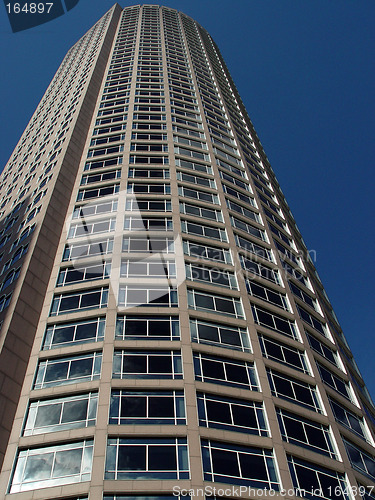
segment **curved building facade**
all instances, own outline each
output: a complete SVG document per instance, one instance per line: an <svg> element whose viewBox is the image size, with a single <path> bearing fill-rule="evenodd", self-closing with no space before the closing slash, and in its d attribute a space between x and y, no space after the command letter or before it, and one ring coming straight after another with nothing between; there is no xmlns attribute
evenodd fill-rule
<svg viewBox="0 0 375 500"><path fill-rule="evenodd" d="M189 497L369 500L375 498L375 410L318 275L220 52L208 32L187 15L169 8L150 5L121 8L116 4L67 54L2 174L1 277L0 432L4 457L0 485L0 495L7 500L162 500Z"/></svg>

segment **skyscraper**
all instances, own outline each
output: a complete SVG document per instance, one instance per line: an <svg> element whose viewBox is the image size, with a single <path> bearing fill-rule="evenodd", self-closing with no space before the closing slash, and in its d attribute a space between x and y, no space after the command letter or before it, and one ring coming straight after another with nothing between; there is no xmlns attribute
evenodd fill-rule
<svg viewBox="0 0 375 500"><path fill-rule="evenodd" d="M375 498L374 407L291 213L215 42L194 20L170 8L147 5L121 9L117 4L69 51L8 162L1 179L2 206L1 261L1 444L4 458L0 489L5 498L117 500L132 497L163 499L190 492L191 496L237 497L229 487L240 487L243 498L277 495L284 498Z"/></svg>

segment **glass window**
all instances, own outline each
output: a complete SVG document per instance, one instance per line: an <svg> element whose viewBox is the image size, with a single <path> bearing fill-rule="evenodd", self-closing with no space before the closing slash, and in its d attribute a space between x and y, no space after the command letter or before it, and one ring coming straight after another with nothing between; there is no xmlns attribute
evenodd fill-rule
<svg viewBox="0 0 375 500"><path fill-rule="evenodd" d="M277 410L277 415L281 433L283 440L289 443L297 445L328 456L336 460L339 458L336 451L332 435L329 426L320 423L305 419L299 416L279 408Z"/></svg>
<svg viewBox="0 0 375 500"><path fill-rule="evenodd" d="M269 267L259 263L250 260L242 255L240 255L240 260L242 268L249 274L252 276L255 275L265 279L274 283L280 285L282 284L278 269L277 270Z"/></svg>
<svg viewBox="0 0 375 500"><path fill-rule="evenodd" d="M233 316L237 318L244 319L244 313L242 307L241 299L240 298L218 295L193 289L188 289L188 302L189 308L222 314L229 316Z"/></svg>
<svg viewBox="0 0 375 500"><path fill-rule="evenodd" d="M202 440L202 452L204 476L205 481L244 485L262 489L268 489L276 491L280 491L280 485L277 473L275 461L272 450L224 443L206 440Z"/></svg>
<svg viewBox="0 0 375 500"><path fill-rule="evenodd" d="M145 200L137 198L133 198L131 199L127 199L126 202L125 210L128 211L143 212L141 211L152 212L170 212L172 209L171 201L167 200L159 199L151 199Z"/></svg>
<svg viewBox="0 0 375 500"><path fill-rule="evenodd" d="M198 281L228 288L238 290L238 286L236 277L234 273L230 271L226 270L220 270L216 268L210 268L189 263L186 263L185 265L186 279L193 281Z"/></svg>
<svg viewBox="0 0 375 500"><path fill-rule="evenodd" d="M272 395L290 401L294 403L308 408L320 413L322 413L321 406L316 387L302 381L280 373L270 369L267 369L268 379L270 384Z"/></svg>
<svg viewBox="0 0 375 500"><path fill-rule="evenodd" d="M230 251L231 250L198 244L190 241L183 241L183 245L184 253L190 256L209 260L216 261L228 264L233 264L233 263Z"/></svg>
<svg viewBox="0 0 375 500"><path fill-rule="evenodd" d="M306 331L306 335L308 339L309 343L313 350L322 356L327 360L338 368L342 369L342 365L339 358L338 353L330 348L322 342Z"/></svg>
<svg viewBox="0 0 375 500"><path fill-rule="evenodd" d="M262 220L259 214L244 207L243 206L228 199L226 199L226 201L228 209L236 212L243 216L260 224L262 224Z"/></svg>
<svg viewBox="0 0 375 500"><path fill-rule="evenodd" d="M139 261L127 259L121 261L120 273L120 277L131 278L145 277L150 278L158 278L160 283L163 277L167 281L167 279L176 277L176 267L174 261L158 260L141 260Z"/></svg>
<svg viewBox="0 0 375 500"><path fill-rule="evenodd" d="M184 395L182 391L140 391L112 390L109 417L109 424L120 425L145 424L151 425L186 425Z"/></svg>
<svg viewBox="0 0 375 500"><path fill-rule="evenodd" d="M105 318L95 318L85 321L80 321L72 323L66 323L49 325L46 330L43 346L43 350L61 347L78 343L95 342L103 340L105 327Z"/></svg>
<svg viewBox="0 0 375 500"><path fill-rule="evenodd" d="M235 235L236 242L237 246L257 256L267 260L270 262L275 262L271 250L264 247L258 244L256 244L238 235Z"/></svg>
<svg viewBox="0 0 375 500"><path fill-rule="evenodd" d="M344 474L330 469L323 468L318 465L304 461L292 456L288 456L288 463L294 487L295 488L303 491L305 497L311 500L320 500L318 499L332 500L333 493L335 500L350 500L347 494L349 490Z"/></svg>
<svg viewBox="0 0 375 500"><path fill-rule="evenodd" d="M186 438L108 438L107 451L105 470L105 479L119 480L154 479L164 480L173 479L189 479L189 470L187 444Z"/></svg>
<svg viewBox="0 0 375 500"><path fill-rule="evenodd" d="M93 222L89 222L83 221L76 224L72 224L69 230L68 234L68 238L90 237L92 235L114 231L115 229L116 219L114 218L107 219Z"/></svg>
<svg viewBox="0 0 375 500"><path fill-rule="evenodd" d="M98 188L93 188L80 190L77 197L77 201L82 201L90 199L113 195L119 192L119 184L115 184L111 185Z"/></svg>
<svg viewBox="0 0 375 500"><path fill-rule="evenodd" d="M81 206L75 207L72 217L74 219L85 219L88 217L99 215L107 213L116 212L118 207L118 203L117 199L98 203L88 203Z"/></svg>
<svg viewBox="0 0 375 500"><path fill-rule="evenodd" d="M269 242L266 234L264 230L262 230L232 216L229 218L231 219L231 223L234 228L239 229L243 231L247 234L259 239L260 239L265 242Z"/></svg>
<svg viewBox="0 0 375 500"><path fill-rule="evenodd" d="M174 307L178 305L178 300L177 291L175 288L164 286L155 286L153 287L149 285L142 286L131 285L121 286L119 287L118 306L123 307L151 306L164 307Z"/></svg>
<svg viewBox="0 0 375 500"><path fill-rule="evenodd" d="M67 244L65 247L63 256L62 261L73 261L81 258L102 255L107 255L112 253L113 249L113 238L108 238L100 241L77 244Z"/></svg>
<svg viewBox="0 0 375 500"><path fill-rule="evenodd" d="M124 230L127 231L173 231L173 223L171 218L163 217L131 217L125 216L124 223Z"/></svg>
<svg viewBox="0 0 375 500"><path fill-rule="evenodd" d="M92 439L74 443L56 445L48 447L37 448L22 450L18 454L10 488L10 493L14 493L48 487L81 482L91 480L91 475L93 444Z"/></svg>
<svg viewBox="0 0 375 500"><path fill-rule="evenodd" d="M179 189L179 196L196 199L197 200L206 202L214 204L219 204L219 199L217 194L210 193L205 191L201 191L196 189L191 189L183 186L179 186L178 191Z"/></svg>
<svg viewBox="0 0 375 500"><path fill-rule="evenodd" d="M350 383L346 381L340 377L336 375L320 364L316 363L318 368L323 382L336 391L344 397L350 401L354 403L355 399L354 400L354 395L350 386Z"/></svg>
<svg viewBox="0 0 375 500"><path fill-rule="evenodd" d="M237 432L243 432L247 434L253 434L261 436L269 436L263 404L247 400L240 400L203 393L197 393L197 399L199 422L199 426L229 430Z"/></svg>
<svg viewBox="0 0 375 500"><path fill-rule="evenodd" d="M283 343L277 340L269 338L260 333L259 338L263 356L267 358L281 363L303 372L306 373L310 373L309 366L306 356L305 351L296 348Z"/></svg>
<svg viewBox="0 0 375 500"><path fill-rule="evenodd" d="M299 341L299 336L298 332L297 327L294 321L285 317L279 315L266 310L252 303L251 307L255 323L262 326L269 328L294 339Z"/></svg>
<svg viewBox="0 0 375 500"><path fill-rule="evenodd" d="M131 378L154 379L182 379L182 364L180 351L141 351L119 350L114 352L113 367L113 378L129 379Z"/></svg>
<svg viewBox="0 0 375 500"><path fill-rule="evenodd" d="M98 397L97 393L92 392L87 394L73 395L61 398L34 401L30 403L23 433L24 436L53 432L63 430L86 427L95 425L97 408Z"/></svg>
<svg viewBox="0 0 375 500"><path fill-rule="evenodd" d="M115 338L123 340L129 339L132 340L140 339L161 340L180 340L179 323L179 318L175 316L150 316L144 315L140 316L126 315L126 316L117 316Z"/></svg>
<svg viewBox="0 0 375 500"><path fill-rule="evenodd" d="M130 182L127 186L127 193L142 194L170 194L170 184L154 183L140 183Z"/></svg>
<svg viewBox="0 0 375 500"><path fill-rule="evenodd" d="M250 362L240 361L235 361L229 358L225 358L206 355L201 353L194 353L194 359L195 379L199 381L235 387L256 391L260 390L256 372L254 364Z"/></svg>
<svg viewBox="0 0 375 500"><path fill-rule="evenodd" d="M62 314L71 313L81 310L86 310L98 308L103 308L107 307L108 297L108 288L101 288L97 289L92 289L64 294L55 295L52 302L50 316L54 316Z"/></svg>
<svg viewBox="0 0 375 500"><path fill-rule="evenodd" d="M159 238L150 236L146 238L132 237L123 237L122 251L128 253L174 253L174 240L171 238Z"/></svg>
<svg viewBox="0 0 375 500"><path fill-rule="evenodd" d="M57 281L57 286L64 286L76 283L104 279L109 278L111 271L111 262L102 262L102 263L90 265L79 267L67 267L60 270Z"/></svg>
<svg viewBox="0 0 375 500"><path fill-rule="evenodd" d="M292 281L288 281L289 286L293 294L300 298L302 300L309 306L315 310L315 311L320 312L318 305L315 299L298 287Z"/></svg>
<svg viewBox="0 0 375 500"><path fill-rule="evenodd" d="M95 380L100 378L102 355L101 353L90 353L86 354L69 357L48 359L39 362L33 387L34 390L44 388Z"/></svg>
<svg viewBox="0 0 375 500"><path fill-rule="evenodd" d="M207 238L221 241L226 242L228 241L226 230L220 228L209 226L202 224L198 224L187 221L181 220L181 228L183 233L199 236Z"/></svg>
<svg viewBox="0 0 375 500"><path fill-rule="evenodd" d="M326 324L323 323L317 319L300 306L297 304L295 304L301 319L307 323L313 328L326 337L329 338L328 328Z"/></svg>
<svg viewBox="0 0 375 500"><path fill-rule="evenodd" d="M361 473L374 479L375 479L375 456L371 455L347 440L343 439L344 444L353 468Z"/></svg>
<svg viewBox="0 0 375 500"><path fill-rule="evenodd" d="M196 319L190 319L190 329L192 341L205 344L210 344L233 349L237 349L248 352L251 352L251 346L249 336L247 329L235 326L206 322Z"/></svg>
<svg viewBox="0 0 375 500"><path fill-rule="evenodd" d="M255 297L259 298L276 306L287 311L290 311L289 303L286 295L276 290L272 289L252 280L246 279L246 284L248 293Z"/></svg>
<svg viewBox="0 0 375 500"><path fill-rule="evenodd" d="M353 413L349 410L330 397L329 398L330 404L336 420L341 424L362 438L368 440L368 432L363 418Z"/></svg>
<svg viewBox="0 0 375 500"><path fill-rule="evenodd" d="M180 213L182 214L189 215L218 222L223 222L223 217L221 211L206 208L195 205L184 203L180 203Z"/></svg>

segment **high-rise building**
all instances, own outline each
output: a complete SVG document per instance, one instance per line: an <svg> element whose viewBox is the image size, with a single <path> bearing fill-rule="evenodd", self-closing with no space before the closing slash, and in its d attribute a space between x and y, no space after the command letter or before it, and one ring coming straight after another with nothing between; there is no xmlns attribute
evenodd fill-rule
<svg viewBox="0 0 375 500"><path fill-rule="evenodd" d="M219 50L207 31L186 15L169 8L150 5L120 8L117 4L69 50L5 168L1 178L0 270L1 274L0 438L3 466L0 481L0 497L9 500L134 500L164 500L180 496L203 497L249 498L374 499L375 463L375 409L301 236Z"/></svg>

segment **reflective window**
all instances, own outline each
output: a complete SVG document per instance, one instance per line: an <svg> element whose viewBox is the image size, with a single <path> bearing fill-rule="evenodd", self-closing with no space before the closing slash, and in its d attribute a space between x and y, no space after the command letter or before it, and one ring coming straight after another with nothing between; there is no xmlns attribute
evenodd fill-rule
<svg viewBox="0 0 375 500"><path fill-rule="evenodd" d="M40 400L31 402L29 406L26 423L24 428L23 435L26 436L76 428L80 428L95 425L97 408L98 393L89 393L80 395L73 395L61 398L57 398L46 400Z"/></svg>
<svg viewBox="0 0 375 500"><path fill-rule="evenodd" d="M262 436L269 436L264 409L262 403L255 402L247 400L240 400L229 398L223 398L219 396L203 393L197 393L197 398L199 422L199 426L229 430Z"/></svg>
<svg viewBox="0 0 375 500"><path fill-rule="evenodd" d="M174 240L171 238L158 238L150 236L146 238L126 237L123 238L122 251L129 253L145 253L143 252L152 253L174 253Z"/></svg>
<svg viewBox="0 0 375 500"><path fill-rule="evenodd" d="M113 216L113 218L97 221L92 222L88 222L84 221L76 224L72 224L69 230L67 238L88 237L92 235L114 231L116 222L116 220Z"/></svg>
<svg viewBox="0 0 375 500"><path fill-rule="evenodd" d="M313 316L300 306L296 304L297 309L301 319L307 323L313 328L326 337L329 338L328 328L326 324L323 323Z"/></svg>
<svg viewBox="0 0 375 500"><path fill-rule="evenodd" d="M271 250L264 247L258 244L256 244L240 236L235 235L236 243L237 246L257 256L267 260L270 262L274 262L274 259Z"/></svg>
<svg viewBox="0 0 375 500"><path fill-rule="evenodd" d="M190 198L214 204L219 204L219 199L217 194L211 193L205 191L201 191L197 189L193 189L182 186L179 186L178 190L179 194L179 196Z"/></svg>
<svg viewBox="0 0 375 500"><path fill-rule="evenodd" d="M189 215L218 222L223 222L222 212L220 211L206 208L195 205L184 203L180 203L180 213L182 214Z"/></svg>
<svg viewBox="0 0 375 500"><path fill-rule="evenodd" d="M353 393L349 383L340 377L331 372L326 368L321 365L322 364L317 363L318 368L323 382L336 391L344 397L352 402L355 401Z"/></svg>
<svg viewBox="0 0 375 500"><path fill-rule="evenodd" d="M259 239L260 239L265 242L269 242L266 234L265 231L253 226L253 225L247 223L232 216L229 218L231 219L231 223L234 228L239 229L243 231L247 234Z"/></svg>
<svg viewBox="0 0 375 500"><path fill-rule="evenodd" d="M309 367L305 352L296 348L267 337L263 335L259 335L260 346L261 346L263 356L267 358L289 366L305 373L310 373Z"/></svg>
<svg viewBox="0 0 375 500"><path fill-rule="evenodd" d="M322 356L327 360L338 368L342 369L342 365L339 358L337 351L335 351L322 342L317 339L317 338L306 331L306 335L308 339L309 343L313 350Z"/></svg>
<svg viewBox="0 0 375 500"><path fill-rule="evenodd" d="M80 441L82 442L56 445L48 447L28 449L20 451L18 455L15 468L10 487L10 493L14 493L48 487L87 481L91 480L91 475L93 444L92 440Z"/></svg>
<svg viewBox="0 0 375 500"><path fill-rule="evenodd" d="M120 273L120 277L130 278L133 277L137 278L144 276L150 278L163 278L167 279L176 277L176 267L174 261L158 260L132 260L128 259L121 261Z"/></svg>
<svg viewBox="0 0 375 500"><path fill-rule="evenodd" d="M54 316L62 314L71 313L81 310L86 310L98 308L103 308L107 307L108 295L108 288L101 288L97 289L92 289L64 294L55 295L52 303L50 315Z"/></svg>
<svg viewBox="0 0 375 500"><path fill-rule="evenodd" d="M181 220L181 228L183 233L188 234L199 236L207 238L221 241L226 242L228 241L227 235L225 229L214 227L209 226L202 224L198 224L187 221Z"/></svg>
<svg viewBox="0 0 375 500"><path fill-rule="evenodd" d="M195 379L199 381L236 387L254 391L259 391L260 389L254 364L250 362L240 361L236 361L229 358L225 358L206 355L201 353L194 353L194 361Z"/></svg>
<svg viewBox="0 0 375 500"><path fill-rule="evenodd" d="M116 212L118 207L118 202L115 198L115 200L97 203L87 203L81 206L75 207L72 217L74 219L79 219L77 218L86 219L87 217L99 215L112 212Z"/></svg>
<svg viewBox="0 0 375 500"><path fill-rule="evenodd" d="M85 257L89 257L94 256L111 254L113 250L113 238L108 238L100 241L77 244L67 244L65 248L62 260L65 261L71 261Z"/></svg>
<svg viewBox="0 0 375 500"><path fill-rule="evenodd" d="M353 413L349 410L330 397L329 398L330 404L336 420L341 424L362 438L368 440L368 434L365 423L362 417L360 417Z"/></svg>
<svg viewBox="0 0 375 500"><path fill-rule="evenodd" d="M85 189L81 190L78 192L77 201L81 201L96 198L107 196L110 196L118 193L119 191L119 184L115 184L111 185L99 188Z"/></svg>
<svg viewBox="0 0 375 500"><path fill-rule="evenodd" d="M301 406L304 406L317 412L322 413L317 391L315 386L313 386L307 383L267 368L267 372L272 394L277 397L290 401Z"/></svg>
<svg viewBox="0 0 375 500"><path fill-rule="evenodd" d="M79 343L101 341L104 337L105 323L105 318L95 318L85 321L80 321L72 323L66 323L49 325L46 330L43 346L44 351L45 350Z"/></svg>
<svg viewBox="0 0 375 500"><path fill-rule="evenodd" d="M154 479L189 479L189 470L187 444L186 438L115 438L108 438L107 451L105 470L105 479L119 480Z"/></svg>
<svg viewBox="0 0 375 500"><path fill-rule="evenodd" d="M125 316L118 316L116 323L116 331L115 335L116 339L120 339L124 340L129 339L141 339L164 340L180 340L179 325L179 321L178 317L172 316L148 316L144 315L140 316L127 315Z"/></svg>
<svg viewBox="0 0 375 500"><path fill-rule="evenodd" d="M320 423L305 419L299 416L279 408L277 410L277 415L281 433L283 440L289 443L297 445L328 456L335 459L339 458L336 451L329 426Z"/></svg>
<svg viewBox="0 0 375 500"><path fill-rule="evenodd" d="M132 285L128 285L119 287L118 306L123 307L151 306L164 307L174 307L178 305L178 301L177 290L174 288L166 286L155 286L153 287L149 285L140 286Z"/></svg>
<svg viewBox="0 0 375 500"><path fill-rule="evenodd" d="M190 319L190 328L192 341L207 344L220 345L218 346L223 347L251 352L251 349L249 335L246 328L244 328L222 324L205 322L197 319Z"/></svg>
<svg viewBox="0 0 375 500"><path fill-rule="evenodd" d="M304 461L292 456L288 456L288 462L294 488L304 490L304 496L311 500L320 500L318 499L332 500L333 493L335 500L349 500L347 493L349 490L344 474L333 470L324 468L314 464Z"/></svg>
<svg viewBox="0 0 375 500"><path fill-rule="evenodd" d="M183 241L183 245L184 253L190 256L208 260L217 261L228 264L233 264L231 255L230 250L209 246L199 244L189 241Z"/></svg>
<svg viewBox="0 0 375 500"><path fill-rule="evenodd" d="M242 268L248 273L252 276L254 275L258 276L278 285L282 285L278 269L277 270L253 261L246 258L242 255L240 255L240 260Z"/></svg>
<svg viewBox="0 0 375 500"><path fill-rule="evenodd" d="M171 218L163 217L130 217L126 216L124 220L124 230L129 231L169 231L173 230L173 223Z"/></svg>
<svg viewBox="0 0 375 500"><path fill-rule="evenodd" d="M272 450L224 443L206 440L202 440L202 452L204 476L205 481L244 485L264 489L280 490L280 485L276 469L276 465Z"/></svg>
<svg viewBox="0 0 375 500"><path fill-rule="evenodd" d="M188 289L188 302L189 308L231 316L242 319L244 319L244 314L240 298L219 295L192 289Z"/></svg>
<svg viewBox="0 0 375 500"><path fill-rule="evenodd" d="M196 265L191 263L186 263L185 266L186 278L192 281L199 281L219 286L226 287L237 290L238 288L237 280L235 274L231 271L205 267L200 265Z"/></svg>
<svg viewBox="0 0 375 500"><path fill-rule="evenodd" d="M150 212L148 211L154 212L152 211L167 212L172 210L171 201L167 200L153 199L145 200L137 198L133 198L131 199L127 199L125 209L127 211L132 211L139 212L143 211Z"/></svg>
<svg viewBox="0 0 375 500"><path fill-rule="evenodd" d="M109 424L120 425L132 424L177 425L186 425L184 396L182 391L140 391L112 390L109 417Z"/></svg>
<svg viewBox="0 0 375 500"><path fill-rule="evenodd" d="M266 310L252 303L251 307L255 323L260 325L271 329L283 334L296 340L299 340L299 337L297 327L294 321L285 317L279 315Z"/></svg>
<svg viewBox="0 0 375 500"><path fill-rule="evenodd" d="M353 468L361 473L374 479L375 479L375 456L371 455L347 440L343 439L344 444Z"/></svg>
<svg viewBox="0 0 375 500"><path fill-rule="evenodd" d="M181 355L180 351L131 351L119 350L114 352L113 367L113 378L129 379L130 378L155 379L182 379L182 368Z"/></svg>
<svg viewBox="0 0 375 500"><path fill-rule="evenodd" d="M257 282L250 280L246 279L246 284L248 293L255 297L259 298L276 306L287 311L290 311L289 303L286 295L276 290L272 289Z"/></svg>
<svg viewBox="0 0 375 500"><path fill-rule="evenodd" d="M316 311L320 313L319 308L315 299L298 287L292 281L288 281L289 286L293 294L300 298L302 300L308 305Z"/></svg>
<svg viewBox="0 0 375 500"><path fill-rule="evenodd" d="M109 277L111 272L111 262L103 262L101 263L92 265L88 265L83 267L67 267L60 270L57 281L57 286L64 286L80 282L92 281L96 280L105 279Z"/></svg>
<svg viewBox="0 0 375 500"><path fill-rule="evenodd" d="M95 380L100 377L102 353L88 353L88 354L69 357L48 359L39 362L35 379L33 386L34 390L43 388L76 383Z"/></svg>
<svg viewBox="0 0 375 500"><path fill-rule="evenodd" d="M227 199L226 201L228 209L238 213L243 216L260 224L262 224L262 222L261 218L259 214L248 209L239 204Z"/></svg>

